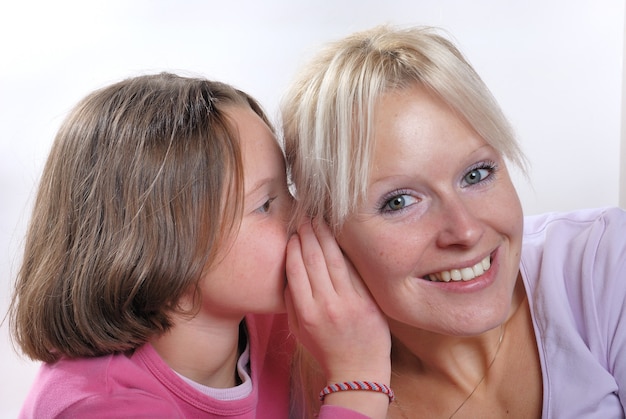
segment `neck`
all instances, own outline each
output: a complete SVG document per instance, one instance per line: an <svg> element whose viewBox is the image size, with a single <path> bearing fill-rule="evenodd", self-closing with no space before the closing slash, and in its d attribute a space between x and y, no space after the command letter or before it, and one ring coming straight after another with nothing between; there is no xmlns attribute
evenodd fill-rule
<svg viewBox="0 0 626 419"><path fill-rule="evenodd" d="M215 388L225 388L234 387L237 382L236 364L240 354L239 341L241 319L212 319L208 321L204 316L200 315L190 319L175 315L174 325L168 332L156 338L151 342L156 351L169 366L178 373L198 383Z"/></svg>
<svg viewBox="0 0 626 419"><path fill-rule="evenodd" d="M455 337L417 331L410 338L403 334L393 336L392 347L392 361L394 378L406 377L417 380L426 375L441 381L451 383L456 387L468 392L472 391L476 384L486 373L500 348L503 337L504 324L475 337ZM419 345L414 344L419 341Z"/></svg>
<svg viewBox="0 0 626 419"><path fill-rule="evenodd" d="M492 364L501 347L506 325L522 305L525 300L525 292L523 284L520 279L514 291L511 308L504 323L477 336L463 337L446 335L415 328L408 325L390 320L390 327L392 334L392 366L393 376L397 379L401 377L413 379L422 379L426 376L441 383L453 384L455 388L461 389L466 392L472 391L478 381L482 379Z"/></svg>

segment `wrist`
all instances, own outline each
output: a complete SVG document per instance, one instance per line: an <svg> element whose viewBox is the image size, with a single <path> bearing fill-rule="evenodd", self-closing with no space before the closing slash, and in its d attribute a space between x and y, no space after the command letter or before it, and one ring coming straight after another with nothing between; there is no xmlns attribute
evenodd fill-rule
<svg viewBox="0 0 626 419"><path fill-rule="evenodd" d="M390 387L386 384L369 381L347 381L343 382L331 383L322 389L319 395L320 399L324 405L332 405L347 408L373 418L386 418L387 412L389 405L394 399L394 394Z"/></svg>
<svg viewBox="0 0 626 419"><path fill-rule="evenodd" d="M324 401L325 397L331 394L349 391L364 391L378 393L386 395L390 404L395 398L394 393L390 386L383 383L372 381L360 381L348 381L333 383L326 386L321 390L319 395L320 401Z"/></svg>

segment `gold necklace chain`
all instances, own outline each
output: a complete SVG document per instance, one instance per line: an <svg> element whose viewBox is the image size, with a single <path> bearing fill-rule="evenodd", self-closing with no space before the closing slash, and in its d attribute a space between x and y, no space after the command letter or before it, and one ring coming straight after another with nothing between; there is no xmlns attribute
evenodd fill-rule
<svg viewBox="0 0 626 419"><path fill-rule="evenodd" d="M500 334L495 353L484 374L482 377L470 393L465 399L449 417L449 419L452 419L460 410L472 396L476 391L482 382L484 381L496 359L500 349L504 336L505 331L504 322L501 326L501 330Z"/></svg>
<svg viewBox="0 0 626 419"><path fill-rule="evenodd" d="M501 347L505 332L505 326L504 322L501 326L501 330L500 334L494 355L492 359L486 369L484 374L469 394L463 401L447 419L451 419L455 416L474 394L487 376L493 364L494 364ZM397 394L395 402L397 405L403 418L408 419L406 413L401 405L397 403ZM394 374L398 375L397 373Z"/></svg>

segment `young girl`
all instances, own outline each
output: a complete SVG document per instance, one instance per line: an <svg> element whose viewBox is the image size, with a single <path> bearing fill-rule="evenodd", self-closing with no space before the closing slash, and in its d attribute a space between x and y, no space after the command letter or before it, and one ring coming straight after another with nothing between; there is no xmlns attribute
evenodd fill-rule
<svg viewBox="0 0 626 419"><path fill-rule="evenodd" d="M206 80L161 74L131 78L94 92L79 103L61 127L44 170L26 240L24 256L11 307L11 322L14 339L29 358L45 361L19 416L26 418L75 417L179 417L285 418L289 413L289 363L294 344L285 315L275 314L285 311L285 250L289 236L286 227L292 200L287 188L283 157L265 115L255 100L230 86ZM322 309L317 319L296 330L327 368L341 376L346 366L334 363L334 352L343 351L340 329L346 325L328 322ZM355 397L337 394L327 399L326 417L361 417L357 412L340 407L354 407ZM290 311L297 326L301 297L289 294ZM354 307L375 305L367 298L353 299ZM339 339L337 348L325 345L325 339ZM339 275L337 281L351 281L348 275ZM302 236L302 249L306 249L307 233ZM381 317L376 310L369 310L373 319ZM324 328L324 339L313 333ZM296 272L294 284L305 277ZM355 408L368 414L368 406ZM383 403L372 395L374 405Z"/></svg>

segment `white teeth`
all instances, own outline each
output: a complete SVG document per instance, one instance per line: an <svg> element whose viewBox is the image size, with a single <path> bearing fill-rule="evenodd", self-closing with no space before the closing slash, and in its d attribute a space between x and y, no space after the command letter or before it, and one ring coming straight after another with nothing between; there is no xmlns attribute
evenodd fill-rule
<svg viewBox="0 0 626 419"><path fill-rule="evenodd" d="M482 263L482 262L478 264L476 264L473 268L474 277L482 275L484 273L484 269Z"/></svg>
<svg viewBox="0 0 626 419"><path fill-rule="evenodd" d="M487 256L480 262L471 267L467 267L458 269L453 269L449 271L444 271L434 274L427 275L431 281L439 282L460 281L469 281L484 274L485 272L489 270L491 265L490 256Z"/></svg>
<svg viewBox="0 0 626 419"><path fill-rule="evenodd" d="M476 276L474 273L474 272L473 268L463 268L461 271L462 276L464 281L467 281L475 278Z"/></svg>

